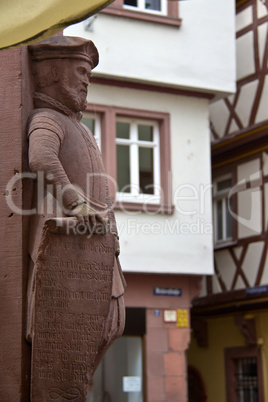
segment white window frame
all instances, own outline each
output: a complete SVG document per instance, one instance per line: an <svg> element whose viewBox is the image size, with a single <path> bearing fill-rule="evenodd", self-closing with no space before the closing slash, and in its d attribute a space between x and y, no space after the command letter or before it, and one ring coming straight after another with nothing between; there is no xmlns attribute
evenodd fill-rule
<svg viewBox="0 0 268 402"><path fill-rule="evenodd" d="M160 0L160 6L161 10L158 10L148 9L145 7L146 3L146 0L137 0L137 6L123 5L123 8L130 10L136 10L134 11L144 12L152 14L163 15L167 16L167 0Z"/></svg>
<svg viewBox="0 0 268 402"><path fill-rule="evenodd" d="M116 200L120 202L131 202L144 203L159 204L161 195L160 172L160 157L159 134L159 124L155 121L149 120L125 118L117 117L116 121L130 124L130 138L126 139L116 138L116 145L124 145L130 147L130 185L131 191L130 193L118 192L116 194ZM154 194L145 194L139 192L140 187L139 178L139 146L146 148L153 148L153 154ZM153 127L153 141L143 141L138 139L138 125L149 125Z"/></svg>
<svg viewBox="0 0 268 402"><path fill-rule="evenodd" d="M234 236L227 236L227 223L228 201L228 197L231 187L218 191L217 188L217 184L221 182L232 178L231 174L226 174L228 175L221 176L214 180L213 185L213 201L214 223L214 240L215 244L220 244L226 242L232 241ZM218 209L217 205L218 201L222 201L222 237L220 240L218 237Z"/></svg>
<svg viewBox="0 0 268 402"><path fill-rule="evenodd" d="M97 144L100 150L101 150L101 118L99 113L94 113L86 112L84 113L83 114L83 118L89 118L95 121L95 133L93 134ZM83 125L84 124L83 121L82 121Z"/></svg>

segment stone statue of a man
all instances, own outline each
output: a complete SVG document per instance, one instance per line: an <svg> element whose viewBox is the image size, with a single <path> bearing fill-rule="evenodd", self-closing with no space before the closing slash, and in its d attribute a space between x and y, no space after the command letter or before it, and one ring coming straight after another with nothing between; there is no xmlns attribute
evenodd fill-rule
<svg viewBox="0 0 268 402"><path fill-rule="evenodd" d="M31 264L29 273L27 339L31 341L33 334L33 315L35 291L35 268L44 222L50 217L74 217L80 225L86 225L89 233L95 233L97 227L102 234L109 232L113 234L115 241L115 247L112 288L109 312L105 321L101 335L102 339L94 364L94 371L108 347L123 332L125 315L123 296L125 289L125 284L118 259L119 251L118 235L113 211L111 206L107 181L100 153L93 136L89 129L80 122L82 115L81 111L85 110L87 103L87 91L92 69L98 64L98 52L92 41L75 37L56 36L29 47L32 59L35 86L34 101L35 109L30 117L28 133L29 141L29 164L31 171L37 175L34 203L37 212L33 217L31 224L30 247Z"/></svg>

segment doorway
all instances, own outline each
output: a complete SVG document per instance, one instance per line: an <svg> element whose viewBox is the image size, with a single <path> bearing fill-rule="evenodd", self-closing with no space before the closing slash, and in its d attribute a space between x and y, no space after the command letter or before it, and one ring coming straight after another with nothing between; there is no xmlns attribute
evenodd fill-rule
<svg viewBox="0 0 268 402"><path fill-rule="evenodd" d="M126 324L123 336L116 341L107 352L94 375L88 391L87 402L145 402L144 393L143 366L143 337L145 333L145 308L126 308Z"/></svg>

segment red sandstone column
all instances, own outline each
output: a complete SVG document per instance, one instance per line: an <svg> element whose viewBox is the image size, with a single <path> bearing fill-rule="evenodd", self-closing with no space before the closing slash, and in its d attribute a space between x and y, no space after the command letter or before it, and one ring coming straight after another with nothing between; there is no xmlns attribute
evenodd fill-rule
<svg viewBox="0 0 268 402"><path fill-rule="evenodd" d="M0 187L1 200L0 207L1 214L0 237L1 244L0 251L0 314L1 366L0 399L4 402L29 401L29 387L30 349L25 340L25 311L27 276L27 243L28 217L24 217L9 207L7 203L13 202L19 209L29 208L29 201L31 194L31 185L26 181L17 180L9 193L6 189L7 183L13 178L19 178L21 173L27 170L27 152L26 123L28 115L32 107L32 94L31 90L27 48L19 48L0 52L0 127L1 135L0 158L1 164Z"/></svg>
<svg viewBox="0 0 268 402"><path fill-rule="evenodd" d="M147 329L146 336L146 374L147 402L188 402L187 362L186 353L189 346L191 329L190 322L190 309L192 300L200 291L201 277L185 276L178 279L182 288L182 299L170 298L166 298L161 302L156 299L154 301L163 306L160 310L160 316L162 316L165 309L173 309L177 303L177 308L183 309L188 315L188 320L187 327L179 327L174 323L166 323L155 314L156 304L154 308L151 305L146 311L146 325ZM171 279L163 276L162 280L169 280ZM178 278L173 277L174 284Z"/></svg>
<svg viewBox="0 0 268 402"><path fill-rule="evenodd" d="M190 328L177 328L172 324L165 324L154 316L154 309L147 309L147 316L146 352L147 368L147 386L148 402L162 402L166 401L173 402L187 402L187 372L186 351L188 348L190 337Z"/></svg>
<svg viewBox="0 0 268 402"><path fill-rule="evenodd" d="M166 399L169 401L174 401L186 402L188 401L187 388L187 369L186 352L188 348L190 339L190 328L169 328L168 331L169 346L169 350L164 356L166 377L165 378L165 383Z"/></svg>

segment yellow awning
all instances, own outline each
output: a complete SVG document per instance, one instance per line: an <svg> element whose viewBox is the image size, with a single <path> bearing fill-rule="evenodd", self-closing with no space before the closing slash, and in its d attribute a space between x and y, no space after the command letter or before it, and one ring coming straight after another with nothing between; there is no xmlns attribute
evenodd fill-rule
<svg viewBox="0 0 268 402"><path fill-rule="evenodd" d="M67 26L80 21L94 14L112 2L114 0L0 0L0 49L29 44L36 41L40 41L58 32Z"/></svg>

